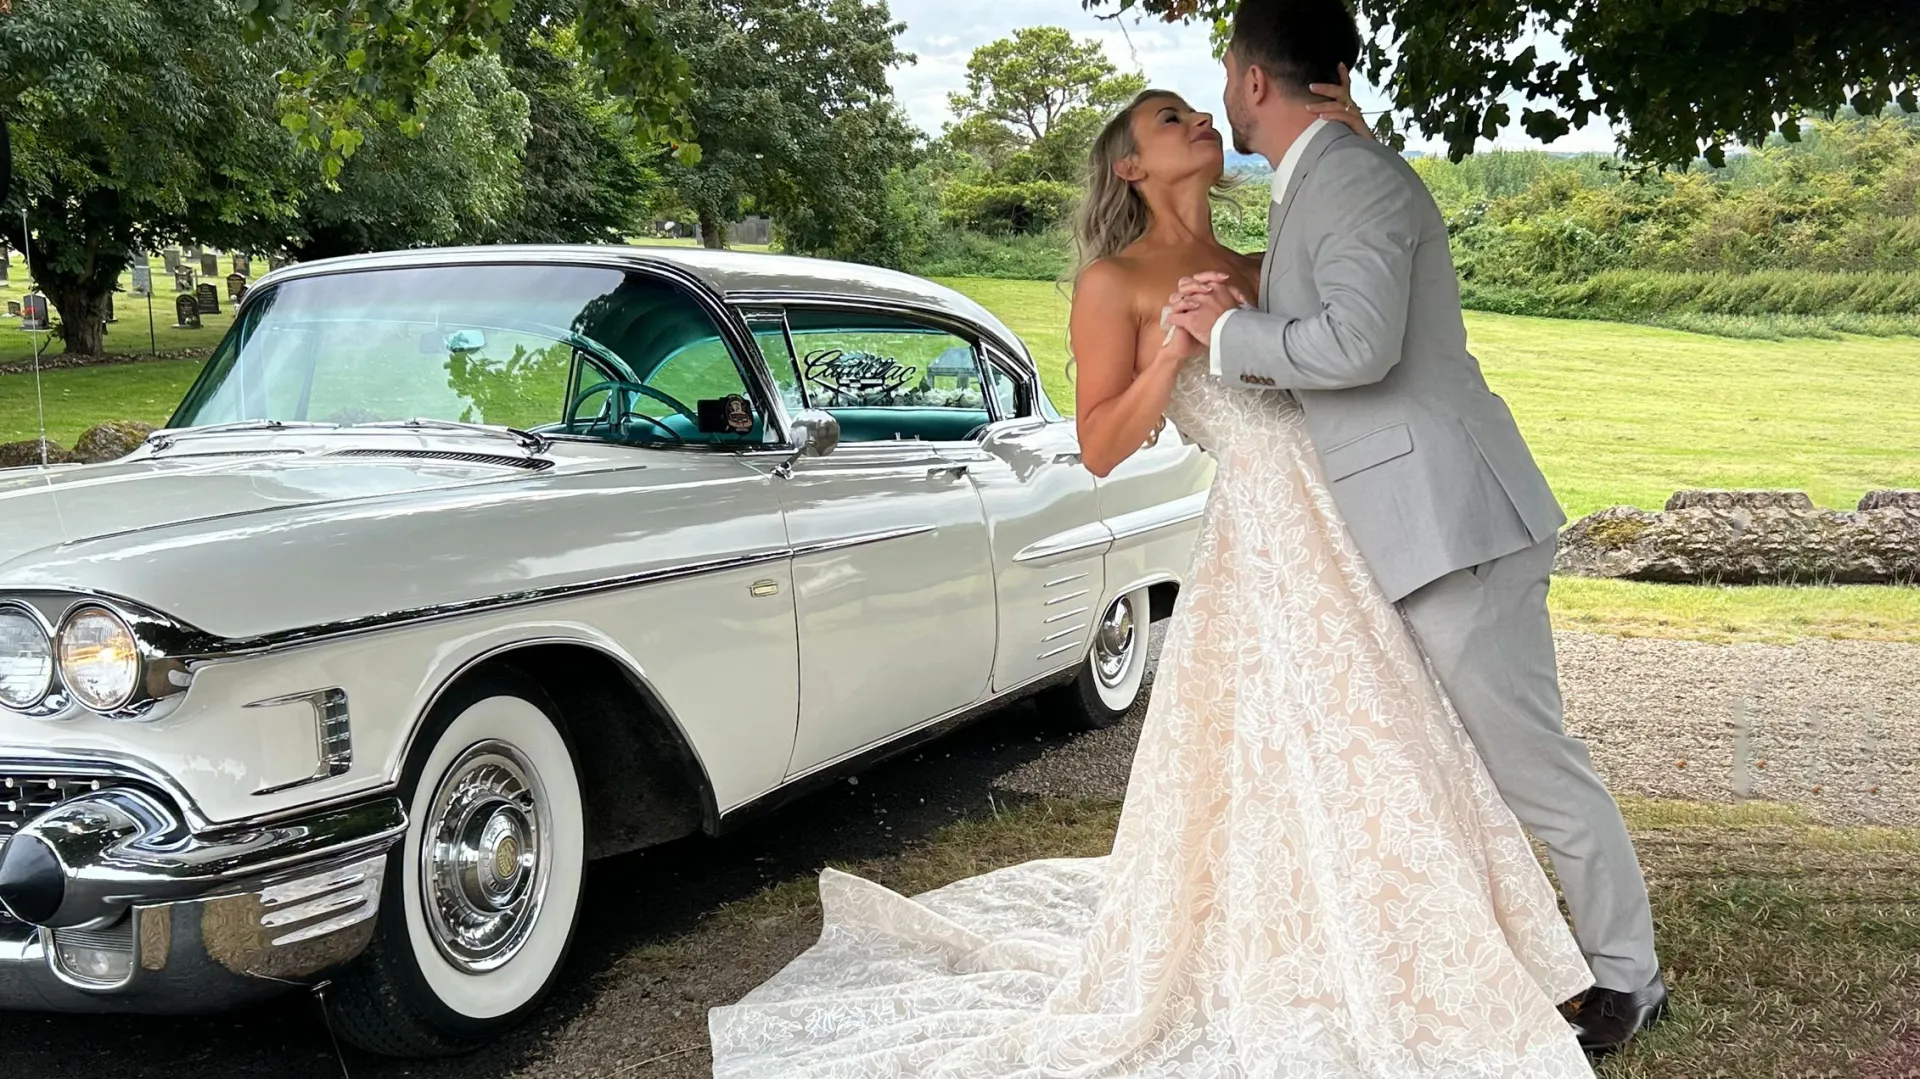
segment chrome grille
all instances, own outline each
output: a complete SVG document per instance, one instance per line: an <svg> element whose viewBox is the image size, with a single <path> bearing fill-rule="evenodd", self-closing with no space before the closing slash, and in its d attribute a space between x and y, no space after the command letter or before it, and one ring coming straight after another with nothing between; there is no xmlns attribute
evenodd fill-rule
<svg viewBox="0 0 1920 1079"><path fill-rule="evenodd" d="M127 785L124 780L111 776L51 775L8 771L0 773L0 844L11 838L22 827L43 813L70 798L108 788Z"/></svg>

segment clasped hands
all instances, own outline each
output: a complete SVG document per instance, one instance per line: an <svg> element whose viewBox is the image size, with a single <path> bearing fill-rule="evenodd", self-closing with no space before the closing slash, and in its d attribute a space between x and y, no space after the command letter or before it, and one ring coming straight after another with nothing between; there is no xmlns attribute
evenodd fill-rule
<svg viewBox="0 0 1920 1079"><path fill-rule="evenodd" d="M1206 350L1216 322L1229 311L1252 305L1227 274L1219 271L1203 271L1180 279L1162 312L1161 324L1168 329L1162 350L1162 356L1183 361Z"/></svg>

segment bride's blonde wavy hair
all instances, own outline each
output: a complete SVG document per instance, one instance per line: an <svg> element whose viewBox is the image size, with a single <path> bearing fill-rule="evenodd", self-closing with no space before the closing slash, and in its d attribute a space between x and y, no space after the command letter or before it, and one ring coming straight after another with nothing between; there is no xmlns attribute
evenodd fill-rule
<svg viewBox="0 0 1920 1079"><path fill-rule="evenodd" d="M1062 284L1075 283L1090 265L1117 254L1144 236L1152 223L1148 206L1132 183L1121 178L1115 170L1118 163L1139 151L1132 127L1135 112L1145 102L1158 98L1184 99L1175 92L1149 88L1139 93L1103 126L1091 145L1086 180L1086 191L1076 211L1072 227L1076 252L1074 269ZM1225 172L1212 189L1215 197L1238 209L1238 204L1228 197L1239 181ZM1067 374L1071 379L1074 364L1070 337Z"/></svg>

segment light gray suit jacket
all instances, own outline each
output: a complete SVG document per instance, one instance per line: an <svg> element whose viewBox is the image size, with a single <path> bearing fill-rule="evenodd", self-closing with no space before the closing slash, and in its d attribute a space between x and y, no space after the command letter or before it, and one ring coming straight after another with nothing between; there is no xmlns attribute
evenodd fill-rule
<svg viewBox="0 0 1920 1079"><path fill-rule="evenodd" d="M1501 398L1489 391L1475 358L1469 354L1445 222L1416 172L1394 151L1336 124L1318 132L1307 146L1281 203L1273 208L1258 311L1239 310L1220 328L1218 357L1222 377L1233 384L1294 392L1337 505L1377 580L1395 602L1450 571L1475 566L1546 540L1567 520Z"/></svg>

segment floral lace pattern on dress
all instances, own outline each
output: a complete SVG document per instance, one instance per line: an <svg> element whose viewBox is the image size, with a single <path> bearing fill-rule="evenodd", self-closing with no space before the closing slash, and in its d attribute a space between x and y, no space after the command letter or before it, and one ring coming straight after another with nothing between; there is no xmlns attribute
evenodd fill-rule
<svg viewBox="0 0 1920 1079"><path fill-rule="evenodd" d="M1543 869L1433 680L1404 622L1373 581L1336 512L1296 404L1288 394L1231 388L1190 365L1178 379L1169 417L1215 456L1218 468L1190 574L1168 631L1112 854L1102 858L1039 861L996 871L911 898L833 870L820 879L825 926L818 943L738 1004L710 1013L716 1079L1052 1079L1584 1079L1594 1074L1554 1005L1593 984Z"/></svg>

